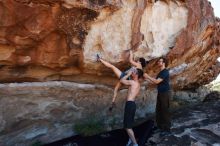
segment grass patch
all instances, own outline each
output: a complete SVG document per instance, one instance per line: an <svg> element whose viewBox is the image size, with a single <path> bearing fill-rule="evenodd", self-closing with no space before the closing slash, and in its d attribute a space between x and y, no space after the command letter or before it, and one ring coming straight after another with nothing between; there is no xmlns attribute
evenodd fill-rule
<svg viewBox="0 0 220 146"><path fill-rule="evenodd" d="M37 141L33 143L32 142L31 146L43 146L44 145L41 141Z"/></svg>
<svg viewBox="0 0 220 146"><path fill-rule="evenodd" d="M102 120L95 118L90 118L86 119L82 121L78 122L73 126L73 130L79 134L85 136L91 136L97 134L98 134L105 131L106 129L104 125L104 124L103 120Z"/></svg>

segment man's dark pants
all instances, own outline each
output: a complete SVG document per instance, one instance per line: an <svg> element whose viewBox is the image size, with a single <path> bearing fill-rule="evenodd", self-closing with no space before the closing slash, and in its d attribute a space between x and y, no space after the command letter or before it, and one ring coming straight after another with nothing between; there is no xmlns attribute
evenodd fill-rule
<svg viewBox="0 0 220 146"><path fill-rule="evenodd" d="M169 108L171 93L172 92L168 91L166 92L158 93L157 97L156 112L156 122L159 129L167 131L170 131L171 124L171 120L170 115Z"/></svg>

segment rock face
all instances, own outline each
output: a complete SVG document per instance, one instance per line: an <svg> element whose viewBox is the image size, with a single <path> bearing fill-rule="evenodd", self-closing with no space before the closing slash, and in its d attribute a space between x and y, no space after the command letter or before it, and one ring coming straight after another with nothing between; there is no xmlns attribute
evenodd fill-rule
<svg viewBox="0 0 220 146"><path fill-rule="evenodd" d="M98 52L102 57L114 64L121 69L128 67L128 61L125 51L131 48L135 51L135 57L144 57L150 61L147 71L152 75L156 75L155 64L155 59L163 55L169 59L170 63L169 67L172 73L172 84L175 89L190 88L194 88L213 80L219 72L219 66L216 61L219 56L219 21L214 17L213 10L210 3L206 0L185 1L177 0L173 1L169 0L164 1L142 0L131 0L123 1L119 0L109 1L93 0L73 1L65 0L61 1L53 0L5 0L0 2L0 62L1 72L0 82L42 81L59 80L72 81L84 83L97 83L111 85L115 82L109 81L114 77L112 72L96 61L95 57Z"/></svg>
<svg viewBox="0 0 220 146"><path fill-rule="evenodd" d="M114 125L121 128L123 126L118 123L122 123L125 99L127 93L127 89L120 90L116 99L116 109L115 107L111 113L108 109L110 106L113 94L113 89L103 85L93 84L83 84L61 81L50 81L48 82L18 83L0 84L0 146L29 146L35 142L40 141L44 143L52 142L75 135L76 134L73 126L80 122L82 122L86 119L101 119L108 128L108 130L115 129ZM136 119L145 118L155 112L156 100L156 95L157 91L142 87L138 98L136 99L137 109L135 116ZM204 99L208 92L203 89L191 92L177 92L173 93L173 99L171 106L174 107L179 107L183 103L175 101L182 101L192 103L204 100ZM210 100L213 95L211 93L206 100ZM215 96L220 97L217 93Z"/></svg>
<svg viewBox="0 0 220 146"><path fill-rule="evenodd" d="M21 84L19 83L1 84L0 87L0 146L29 146L35 142L40 141L44 143L47 143L69 137L76 134L73 128L74 125L83 120L91 118L96 120L101 118L110 128L115 128L109 126L117 122L121 123L123 119L124 99L127 94L127 89L122 90L120 91L116 100L116 109L115 107L111 113L108 109L110 105L113 94L113 89L106 86L90 84L82 84L67 82L49 81L51 82L37 83L25 83ZM136 114L136 118L145 118L150 113L154 112L156 100L155 91L144 92L147 90L142 87L139 97L136 102L138 105Z"/></svg>
<svg viewBox="0 0 220 146"><path fill-rule="evenodd" d="M146 145L150 146L159 145L157 146L167 145L165 146L178 145L190 146L195 145L195 146L208 145L212 145L216 146L220 145L220 130L219 126L220 122L220 113L219 115L220 105L219 107L220 100L211 100L213 101L208 101L204 103L197 104L196 106L191 106L186 109L181 109L174 113L173 116L173 124L171 128L172 134L168 135L161 136L159 132L155 132L151 138L150 138L146 144Z"/></svg>

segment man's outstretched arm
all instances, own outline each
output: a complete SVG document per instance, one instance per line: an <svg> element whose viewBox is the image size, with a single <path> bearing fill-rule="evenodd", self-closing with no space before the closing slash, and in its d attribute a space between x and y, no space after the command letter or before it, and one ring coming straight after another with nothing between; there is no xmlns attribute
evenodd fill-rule
<svg viewBox="0 0 220 146"><path fill-rule="evenodd" d="M145 75L143 75L145 79L148 79L155 84L158 84L164 80L160 78L156 79L150 76L146 73L143 74Z"/></svg>

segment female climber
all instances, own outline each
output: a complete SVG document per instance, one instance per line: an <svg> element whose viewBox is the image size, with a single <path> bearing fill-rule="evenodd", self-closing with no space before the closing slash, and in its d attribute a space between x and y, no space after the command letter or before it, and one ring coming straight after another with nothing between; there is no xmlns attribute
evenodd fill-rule
<svg viewBox="0 0 220 146"><path fill-rule="evenodd" d="M132 67L129 69L123 72L122 72L117 68L108 62L100 58L100 57L97 53L97 60L103 63L106 67L111 68L116 75L119 79L123 78L129 71L136 71L134 70L139 69L143 70L143 69L146 65L146 60L143 58L139 58L137 62L135 60L134 62L133 56L133 52L130 50L129 62L132 64ZM120 80L119 80L116 85L114 89L114 95L113 93L112 103L109 109L111 112L114 106L115 108L115 100L117 96L118 91L122 84L120 82ZM129 77L128 80L130 79Z"/></svg>

